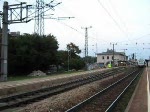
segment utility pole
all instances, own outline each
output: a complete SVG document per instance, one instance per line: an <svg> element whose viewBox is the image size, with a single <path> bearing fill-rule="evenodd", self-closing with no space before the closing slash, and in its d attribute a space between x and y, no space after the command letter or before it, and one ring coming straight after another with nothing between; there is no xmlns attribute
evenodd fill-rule
<svg viewBox="0 0 150 112"><path fill-rule="evenodd" d="M84 29L85 29L85 59L88 55L88 29L93 27L91 26L89 27L82 28L84 27L81 28ZM86 63L88 63L88 60L86 60Z"/></svg>
<svg viewBox="0 0 150 112"><path fill-rule="evenodd" d="M24 5L27 3L21 2L20 4L8 5L8 2L4 2L3 8L3 12L1 13L0 14L1 16L2 14L2 39L1 43L2 41L1 46L1 66L0 81L7 81L7 78L8 72L7 68L8 64L7 66L8 50L8 24L19 23L28 22L31 20L28 20L28 13L29 5ZM10 10L10 15L8 18L8 13ZM23 14L25 14L26 14L24 18ZM25 8L25 12L23 13L23 12ZM19 8L19 13L18 11Z"/></svg>
<svg viewBox="0 0 150 112"><path fill-rule="evenodd" d="M120 49L124 51L124 61L127 61L126 57L125 53L126 55L125 50L128 50L126 49Z"/></svg>
<svg viewBox="0 0 150 112"><path fill-rule="evenodd" d="M112 67L114 67L114 43L113 46L113 62Z"/></svg>
<svg viewBox="0 0 150 112"><path fill-rule="evenodd" d="M96 56L98 52L97 44L96 42Z"/></svg>
<svg viewBox="0 0 150 112"><path fill-rule="evenodd" d="M0 36L2 32L1 22L2 18L2 12L0 10Z"/></svg>
<svg viewBox="0 0 150 112"><path fill-rule="evenodd" d="M70 45L67 46L68 54L68 73L70 69L70 65L71 53Z"/></svg>
<svg viewBox="0 0 150 112"><path fill-rule="evenodd" d="M8 24L22 23L26 23L34 19L35 17L31 17L32 15L36 13L36 17L37 17L38 23L37 22L38 29L37 27L39 33L37 34L43 35L44 33L44 23L43 19L44 13L45 12L51 9L54 10L54 7L60 4L61 2L60 3L56 3L53 5L50 4L55 0L52 0L49 4L45 4L45 6L43 6L44 2L41 0L42 1L37 0L37 10L33 13L29 14L29 10L34 8L33 7L32 5L26 5L26 2L22 2L19 4L8 5L8 2L4 2L3 8L3 12L0 11L0 16L2 16L2 34L1 52L1 66L0 81L7 81L7 64L7 60L8 44ZM48 10L44 11L44 7L48 7ZM73 18L71 17L65 17L68 18ZM37 13L35 12L39 12ZM49 19L51 19L50 17ZM41 4L38 4L39 3Z"/></svg>
<svg viewBox="0 0 150 112"><path fill-rule="evenodd" d="M136 60L136 52L135 54L135 62Z"/></svg>
<svg viewBox="0 0 150 112"><path fill-rule="evenodd" d="M115 51L114 51L114 45L117 45L117 43L114 44L114 43L112 45L113 45L113 54L112 53L113 57L112 58L113 63L112 63L112 67L114 67L114 60L115 60L114 55L115 55ZM111 44L111 43L110 43Z"/></svg>
<svg viewBox="0 0 150 112"><path fill-rule="evenodd" d="M8 46L8 9L9 5L8 7L8 2L4 2L3 11L3 24L2 35L2 39L1 54L1 79L2 81L6 81L7 79L7 60Z"/></svg>

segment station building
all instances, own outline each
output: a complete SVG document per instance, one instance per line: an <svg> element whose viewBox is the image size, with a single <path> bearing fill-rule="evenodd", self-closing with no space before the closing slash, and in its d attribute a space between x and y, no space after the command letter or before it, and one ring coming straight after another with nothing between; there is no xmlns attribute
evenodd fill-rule
<svg viewBox="0 0 150 112"><path fill-rule="evenodd" d="M105 67L109 64L113 62L113 55L114 57L114 65L117 66L123 64L121 65L126 64L126 62L128 58L125 54L124 52L118 52L111 50L107 49L107 51L106 52L98 53L97 54L97 62L100 68L101 67Z"/></svg>

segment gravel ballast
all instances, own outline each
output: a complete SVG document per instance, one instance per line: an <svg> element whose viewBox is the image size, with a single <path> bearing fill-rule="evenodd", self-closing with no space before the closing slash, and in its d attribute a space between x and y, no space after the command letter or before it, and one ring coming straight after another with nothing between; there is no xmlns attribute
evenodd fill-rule
<svg viewBox="0 0 150 112"><path fill-rule="evenodd" d="M91 96L100 90L104 87L106 87L108 84L108 78L109 80L110 78L109 83L112 81L113 81L118 78L116 77L111 77L98 81L96 81L92 83L84 85L74 89L67 92L62 93L51 97L36 103L30 104L20 110L17 111L19 112L63 112L80 102Z"/></svg>
<svg viewBox="0 0 150 112"><path fill-rule="evenodd" d="M90 74L92 74L106 70L107 69L99 69L97 70L89 71L76 73L68 74L64 74L53 76L51 76L43 78L27 79L29 80L18 81L2 82L0 84L0 98L3 97L8 96L14 94L30 91L51 86L62 83L64 82L73 80L79 78L83 77L87 77Z"/></svg>

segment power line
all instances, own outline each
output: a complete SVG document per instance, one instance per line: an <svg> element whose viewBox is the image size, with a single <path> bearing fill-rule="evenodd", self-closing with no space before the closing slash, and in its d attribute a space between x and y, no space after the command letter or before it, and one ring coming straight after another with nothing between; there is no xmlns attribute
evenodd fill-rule
<svg viewBox="0 0 150 112"><path fill-rule="evenodd" d="M146 34L138 37L134 37L134 39L130 40L129 41L136 41L140 39L141 39L146 36L150 36L150 34ZM121 42L117 42L119 43L128 42L128 41L119 41ZM131 43L133 44L134 42Z"/></svg>
<svg viewBox="0 0 150 112"><path fill-rule="evenodd" d="M113 21L115 24L120 30L122 32L126 35L124 36L127 36L126 32L121 28L119 24L113 17L109 12L104 6L100 0L98 0L98 2L100 5L106 12Z"/></svg>
<svg viewBox="0 0 150 112"><path fill-rule="evenodd" d="M35 27L36 33L38 33L40 35L44 35L44 18L45 20L44 15L45 17L44 13L51 9L54 10L54 7L60 4L61 2L51 5L54 1L55 0L52 0L49 4L45 4L44 1L40 0L41 1L37 0L36 4L37 2L36 6L37 8L36 9L38 13L37 13L35 17L37 17L37 21L36 19L34 20L38 22L35 22L35 25L38 27ZM44 11L45 6L49 8L48 10ZM51 19L50 17L49 19Z"/></svg>
<svg viewBox="0 0 150 112"><path fill-rule="evenodd" d="M123 25L127 33L128 29L129 28L127 28L125 23L122 19L118 13L116 9L112 3L111 0L108 0L112 8L118 17L118 18Z"/></svg>
<svg viewBox="0 0 150 112"><path fill-rule="evenodd" d="M98 0L98 2L105 11L106 11L109 16L120 30L120 31L124 33L129 42L131 42L132 44L132 42L128 37L128 33L127 33L123 30L119 24L113 17L109 12L104 6L100 0Z"/></svg>
<svg viewBox="0 0 150 112"><path fill-rule="evenodd" d="M82 35L85 35L83 33L79 31L75 28L63 22L61 22L56 19L56 21L64 25L77 32Z"/></svg>
<svg viewBox="0 0 150 112"><path fill-rule="evenodd" d="M51 3L53 3L54 0L51 1L47 4L45 4L43 0L36 0L36 6L34 7L35 6L30 5L30 9L34 9L35 8L35 11L31 13L27 16L24 18L22 19L31 18L30 20L36 19L35 20L34 32L40 35L44 35L44 21L45 17L44 19L45 14L44 16L45 12L46 12L50 10L54 10L54 7L60 4L61 2L53 4L52 6ZM47 10L43 10L46 8L49 8ZM35 14L35 16L31 16L34 14Z"/></svg>
<svg viewBox="0 0 150 112"><path fill-rule="evenodd" d="M66 12L72 15L74 15L69 9L69 11L65 9L64 11L64 8L59 7L57 8L64 12ZM75 31L83 35L83 34L76 29L71 26L68 25L63 23L65 26L69 27ZM77 25L78 23L81 27L80 19L79 18L75 18L76 21L77 19ZM97 36L90 36L88 37L96 40L98 39L94 37L96 37ZM107 43L109 43L109 42L102 39L101 40Z"/></svg>

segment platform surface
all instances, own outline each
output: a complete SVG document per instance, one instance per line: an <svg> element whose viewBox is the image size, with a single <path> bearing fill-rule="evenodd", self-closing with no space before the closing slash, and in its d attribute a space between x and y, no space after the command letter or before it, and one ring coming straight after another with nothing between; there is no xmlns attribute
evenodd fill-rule
<svg viewBox="0 0 150 112"><path fill-rule="evenodd" d="M150 83L149 85L150 77L150 67L146 67L144 71L142 77L141 75L141 79L140 79L138 84L132 96L132 98L131 98L129 103L125 111L126 112L150 112L150 93L149 95L150 89Z"/></svg>
<svg viewBox="0 0 150 112"><path fill-rule="evenodd" d="M55 80L63 78L67 78L79 75L87 74L97 72L103 71L108 69L103 68L103 69L92 70L81 72L73 73L69 74L65 73L67 74L64 73L64 74L53 75L48 77L38 78L28 79L22 80L14 81L0 82L0 89L7 88L16 87L17 86L24 85L28 85L33 83L42 82L53 80Z"/></svg>

